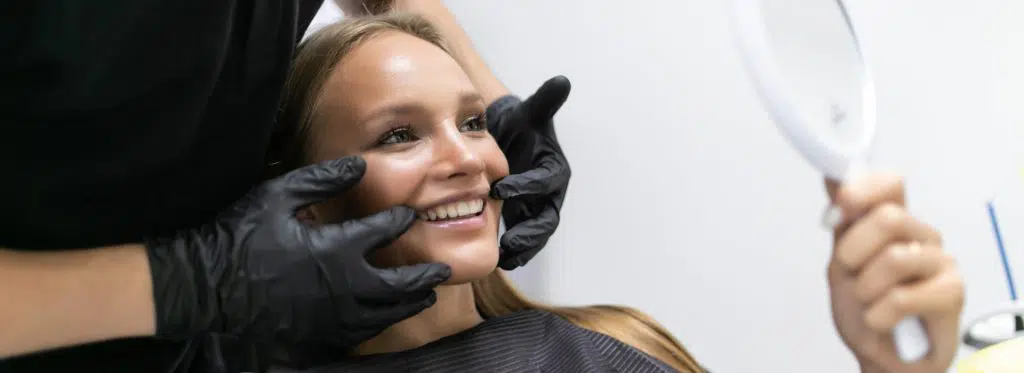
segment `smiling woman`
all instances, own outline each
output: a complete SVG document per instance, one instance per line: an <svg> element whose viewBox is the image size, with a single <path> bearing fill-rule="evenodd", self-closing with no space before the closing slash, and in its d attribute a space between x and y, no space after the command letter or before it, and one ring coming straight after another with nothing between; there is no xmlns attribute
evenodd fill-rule
<svg viewBox="0 0 1024 373"><path fill-rule="evenodd" d="M370 263L386 268L435 262L447 263L453 271L450 280L436 289L436 305L395 325L351 350L328 353L332 364L315 367L324 357L320 351L315 364L300 352L277 370L310 369L320 372L375 372L506 371L511 369L588 372L614 370L657 372L701 372L696 362L669 333L647 316L630 308L610 306L564 308L539 305L523 297L496 267L498 260L498 226L503 202L489 197L490 184L509 174L507 160L487 130L488 114L510 101L504 98L486 103L464 71L445 49L441 36L426 20L410 14L392 13L387 15L347 20L321 29L299 47L270 156L279 160L269 172L272 177L309 163L358 154L366 160L368 170L360 184L345 194L309 208L304 218L315 224L332 223L381 211L400 204L417 209L419 220L402 237L371 254Z"/></svg>

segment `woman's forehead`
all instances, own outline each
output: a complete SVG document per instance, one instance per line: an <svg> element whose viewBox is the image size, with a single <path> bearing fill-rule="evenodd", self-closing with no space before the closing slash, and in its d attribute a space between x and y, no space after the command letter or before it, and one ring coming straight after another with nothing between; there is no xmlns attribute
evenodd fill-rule
<svg viewBox="0 0 1024 373"><path fill-rule="evenodd" d="M380 106L392 106L412 102L428 105L452 102L456 104L465 93L474 91L472 83L456 61L439 47L415 36L395 31L390 31L371 38L353 49L335 68L325 86L322 109L342 111L357 116L376 110Z"/></svg>

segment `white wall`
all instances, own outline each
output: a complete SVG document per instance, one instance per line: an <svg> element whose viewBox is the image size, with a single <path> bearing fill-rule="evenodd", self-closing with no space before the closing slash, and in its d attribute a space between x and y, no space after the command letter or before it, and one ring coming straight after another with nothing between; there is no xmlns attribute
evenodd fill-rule
<svg viewBox="0 0 1024 373"><path fill-rule="evenodd" d="M824 273L830 249L829 236L816 225L825 200L820 179L776 132L747 81L732 43L723 1L701 0L620 1L606 0L526 0L504 1L461 0L447 1L499 77L515 91L526 96L548 77L562 73L572 80L575 90L557 118L558 134L575 172L559 230L546 251L514 276L531 295L562 304L621 303L644 309L670 328L699 359L716 372L856 372L856 366L837 337L830 319ZM908 178L911 210L943 231L949 250L959 258L968 286L967 318L1008 299L984 203L996 195L1000 211L1018 276L1024 276L1024 197L1024 182L1020 182L1021 156L1024 87L1024 3L1012 0L861 1L851 3L876 76L878 95L877 165L903 172ZM317 23L340 15L329 3Z"/></svg>

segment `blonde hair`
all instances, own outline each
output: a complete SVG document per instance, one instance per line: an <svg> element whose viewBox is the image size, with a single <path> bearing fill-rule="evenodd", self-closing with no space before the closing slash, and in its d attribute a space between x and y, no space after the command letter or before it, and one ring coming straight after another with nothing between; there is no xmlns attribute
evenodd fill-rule
<svg viewBox="0 0 1024 373"><path fill-rule="evenodd" d="M349 19L324 27L313 34L298 47L293 69L287 81L279 119L268 155L270 162L267 176L275 176L307 164L308 152L312 145L310 133L325 81L342 58L353 49L368 39L387 31L395 31L410 34L433 44L451 54L444 44L441 34L426 20L416 15L401 13L388 13L369 17ZM526 310L542 310L555 314L580 327L612 337L652 356L681 372L703 372L696 361L668 331L646 314L628 307L605 305L578 307L554 307L531 301L517 290L499 269L488 276L471 283L476 304L483 317L490 318Z"/></svg>

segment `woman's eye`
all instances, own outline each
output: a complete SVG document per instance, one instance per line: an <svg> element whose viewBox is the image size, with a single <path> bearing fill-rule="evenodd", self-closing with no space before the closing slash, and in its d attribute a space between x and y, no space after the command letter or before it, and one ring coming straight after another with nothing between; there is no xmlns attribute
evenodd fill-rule
<svg viewBox="0 0 1024 373"><path fill-rule="evenodd" d="M467 119L460 125L460 131L487 131L487 126L486 121L483 115L477 115Z"/></svg>
<svg viewBox="0 0 1024 373"><path fill-rule="evenodd" d="M417 139L411 129L407 127L397 128L390 131L381 138L378 143L380 145L390 145L409 142L414 141Z"/></svg>

